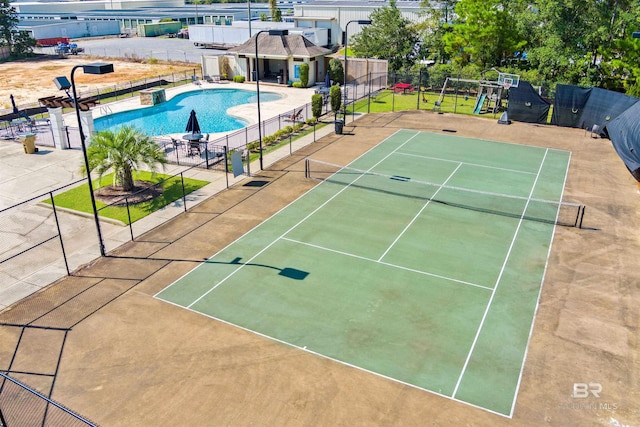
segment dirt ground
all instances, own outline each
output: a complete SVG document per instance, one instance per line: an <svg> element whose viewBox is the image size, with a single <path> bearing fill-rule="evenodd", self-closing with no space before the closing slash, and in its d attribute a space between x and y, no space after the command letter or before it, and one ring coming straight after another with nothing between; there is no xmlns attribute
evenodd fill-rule
<svg viewBox="0 0 640 427"><path fill-rule="evenodd" d="M2 82L0 86L0 109L12 109L10 95L13 94L17 106L38 102L38 98L60 95L53 81L54 77L65 76L70 79L71 70L74 66L94 62L108 62L114 64L114 73L99 75L84 74L81 69L74 72L74 78L78 92L112 86L119 83L151 77L155 77L185 71L191 74L195 68L199 70L199 64L173 63L159 63L155 64L132 62L114 59L106 60L85 55L81 57L53 58L49 56L41 56L31 59L0 64L0 74Z"/></svg>
<svg viewBox="0 0 640 427"><path fill-rule="evenodd" d="M640 426L639 260L640 254L638 209L640 198L633 180L607 139L593 139L582 130L521 123L499 125L492 119L415 111L365 115L344 135L331 134L251 178L267 181L265 186L238 186L223 192L139 238L0 313L0 369L11 369L15 377L43 390L53 389L52 397L102 426L209 425L263 426ZM401 128L438 132L453 130L462 136L570 150L572 155L564 199L586 204L585 229L557 227L512 419L507 418L346 366L157 300L152 296L315 185L304 177L304 156L344 165ZM42 326L50 329L23 328L6 324ZM48 373L52 377L25 373Z"/></svg>

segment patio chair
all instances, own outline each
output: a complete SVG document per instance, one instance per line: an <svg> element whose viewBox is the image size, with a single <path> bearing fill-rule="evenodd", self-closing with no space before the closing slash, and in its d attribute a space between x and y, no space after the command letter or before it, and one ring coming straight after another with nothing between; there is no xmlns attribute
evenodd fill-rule
<svg viewBox="0 0 640 427"><path fill-rule="evenodd" d="M302 107L301 109L296 112L294 109L294 111L290 117L289 119L290 121L295 123L298 121L302 120L301 116L303 111Z"/></svg>
<svg viewBox="0 0 640 427"><path fill-rule="evenodd" d="M201 154L201 149L200 142L198 141L193 141L189 142L189 150L188 154L189 156L193 156L195 155L200 156Z"/></svg>

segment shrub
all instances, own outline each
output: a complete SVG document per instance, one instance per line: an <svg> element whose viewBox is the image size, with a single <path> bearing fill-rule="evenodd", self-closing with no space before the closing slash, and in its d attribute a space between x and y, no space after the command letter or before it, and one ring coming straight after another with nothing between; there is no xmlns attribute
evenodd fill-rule
<svg viewBox="0 0 640 427"><path fill-rule="evenodd" d="M237 75L233 77L233 81L237 83L244 83L245 81L245 77L241 75Z"/></svg>
<svg viewBox="0 0 640 427"><path fill-rule="evenodd" d="M344 72L342 62L337 58L332 58L329 62L329 72L331 80L335 82L343 82L344 78Z"/></svg>
<svg viewBox="0 0 640 427"><path fill-rule="evenodd" d="M280 139L281 139L287 136L286 132L285 132L284 128L282 129L280 129L273 134L275 138Z"/></svg>
<svg viewBox="0 0 640 427"><path fill-rule="evenodd" d="M272 143L276 142L276 138L275 135L271 135L263 137L263 143L267 145L274 144Z"/></svg>
<svg viewBox="0 0 640 427"><path fill-rule="evenodd" d="M312 115L314 118L314 122L321 116L324 99L322 94L314 94L311 99L312 103L311 110L312 108Z"/></svg>
<svg viewBox="0 0 640 427"><path fill-rule="evenodd" d="M298 81L296 81L292 83L292 87L297 88L301 88L303 87L302 82Z"/></svg>
<svg viewBox="0 0 640 427"><path fill-rule="evenodd" d="M294 132L298 132L301 131L305 124L306 123L300 122L293 124L293 130Z"/></svg>
<svg viewBox="0 0 640 427"><path fill-rule="evenodd" d="M331 110L335 113L333 114L337 114L340 109L341 105L341 101L342 95L340 87L336 85L335 85L330 88L330 98Z"/></svg>
<svg viewBox="0 0 640 427"><path fill-rule="evenodd" d="M307 63L302 63L299 68L300 76L300 82L302 86L306 88L308 86L309 78L309 64Z"/></svg>
<svg viewBox="0 0 640 427"><path fill-rule="evenodd" d="M220 64L220 69L221 75L224 80L228 80L229 77L232 73L231 67L229 62L229 58L227 56L223 56L221 59Z"/></svg>
<svg viewBox="0 0 640 427"><path fill-rule="evenodd" d="M311 126L313 126L317 121L317 117L313 116L315 117L309 118L304 122L308 125Z"/></svg>
<svg viewBox="0 0 640 427"><path fill-rule="evenodd" d="M260 146L260 142L258 141L254 141L252 142L247 144L247 149L250 151L256 152L259 151Z"/></svg>
<svg viewBox="0 0 640 427"><path fill-rule="evenodd" d="M150 58L149 59L149 64L154 65L158 64L158 59L153 57L152 57Z"/></svg>

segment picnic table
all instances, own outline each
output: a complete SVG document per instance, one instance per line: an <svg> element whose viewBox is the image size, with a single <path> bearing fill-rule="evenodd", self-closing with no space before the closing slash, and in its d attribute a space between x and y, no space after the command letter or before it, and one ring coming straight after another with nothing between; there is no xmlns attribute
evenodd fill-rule
<svg viewBox="0 0 640 427"><path fill-rule="evenodd" d="M413 91L413 86L409 83L397 83L392 87L394 91L394 92L398 92L402 91L405 95L408 91Z"/></svg>

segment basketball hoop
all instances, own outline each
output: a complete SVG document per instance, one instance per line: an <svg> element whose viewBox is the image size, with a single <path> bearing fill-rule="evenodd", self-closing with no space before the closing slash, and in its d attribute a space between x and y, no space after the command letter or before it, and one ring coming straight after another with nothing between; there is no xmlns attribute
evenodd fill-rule
<svg viewBox="0 0 640 427"><path fill-rule="evenodd" d="M499 72L497 84L508 90L512 87L517 88L519 84L520 76L516 74L500 73Z"/></svg>

